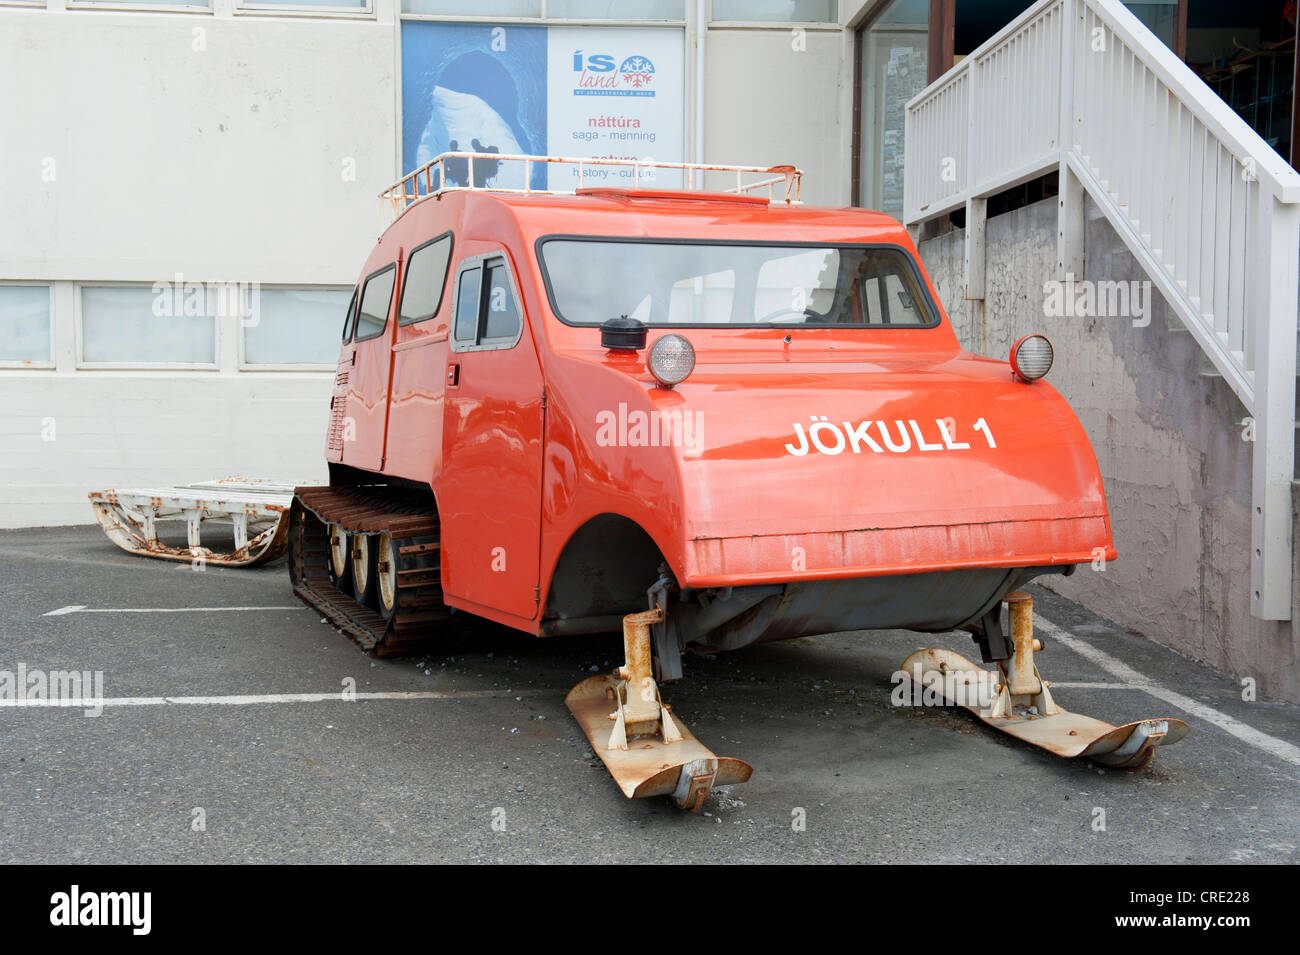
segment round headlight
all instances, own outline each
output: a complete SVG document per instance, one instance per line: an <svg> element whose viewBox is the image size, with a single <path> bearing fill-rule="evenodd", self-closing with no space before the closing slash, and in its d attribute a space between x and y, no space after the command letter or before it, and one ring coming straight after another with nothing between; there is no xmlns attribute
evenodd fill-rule
<svg viewBox="0 0 1300 955"><path fill-rule="evenodd" d="M666 334L657 339L651 347L648 362L649 369L652 374L663 387L670 388L683 381L692 373L695 363L695 355L693 347L687 339L677 334Z"/></svg>
<svg viewBox="0 0 1300 955"><path fill-rule="evenodd" d="M1050 342L1044 335L1032 334L1021 338L1011 347L1010 362L1016 375L1026 382L1032 382L1045 376L1053 365L1054 351Z"/></svg>

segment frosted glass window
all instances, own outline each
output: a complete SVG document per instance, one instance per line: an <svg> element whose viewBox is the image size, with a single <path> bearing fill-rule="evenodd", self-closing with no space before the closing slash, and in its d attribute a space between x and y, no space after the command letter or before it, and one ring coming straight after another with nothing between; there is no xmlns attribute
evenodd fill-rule
<svg viewBox="0 0 1300 955"><path fill-rule="evenodd" d="M256 0L243 0L238 4L241 8L250 9L259 9L293 7L328 8L354 10L367 10L367 0L281 0L281 2L256 2Z"/></svg>
<svg viewBox="0 0 1300 955"><path fill-rule="evenodd" d="M712 0L712 20L717 21L809 22L838 22L837 0Z"/></svg>
<svg viewBox="0 0 1300 955"><path fill-rule="evenodd" d="M478 0L474 3L468 3L464 0L402 0L402 12L415 14L489 17L541 17L541 0Z"/></svg>
<svg viewBox="0 0 1300 955"><path fill-rule="evenodd" d="M88 287L81 287L81 360L88 363L109 362L133 364L189 363L216 365L215 325L216 303L201 291L192 296L166 285L158 294L150 287Z"/></svg>
<svg viewBox="0 0 1300 955"><path fill-rule="evenodd" d="M0 286L0 362L51 362L51 322L49 286Z"/></svg>
<svg viewBox="0 0 1300 955"><path fill-rule="evenodd" d="M324 364L335 365L339 356L338 319L347 312L350 295L349 290L276 288L264 288L254 294L255 309L244 327L244 363L250 365Z"/></svg>
<svg viewBox="0 0 1300 955"><path fill-rule="evenodd" d="M561 19L608 20L685 20L684 0L547 0L546 14L548 18Z"/></svg>
<svg viewBox="0 0 1300 955"><path fill-rule="evenodd" d="M211 0L70 0L69 6L79 6L89 3L110 5L115 4L136 7L144 6L173 7L198 7L206 9L211 9Z"/></svg>

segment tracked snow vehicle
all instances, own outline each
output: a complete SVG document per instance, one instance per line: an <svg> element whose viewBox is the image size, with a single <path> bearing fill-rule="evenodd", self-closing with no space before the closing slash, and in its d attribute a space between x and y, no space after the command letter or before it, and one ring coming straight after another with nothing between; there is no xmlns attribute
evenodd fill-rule
<svg viewBox="0 0 1300 955"><path fill-rule="evenodd" d="M1116 729L1056 708L1033 663L1032 625L1004 632L1001 603L1032 578L1115 556L1102 482L1087 436L1063 398L1044 381L1053 353L1042 335L1018 341L1008 363L963 352L904 228L879 212L803 206L798 169L456 154L440 156L383 194L395 217L366 261L344 324L327 444L330 486L297 488L290 514L290 571L297 594L378 656L438 648L467 613L544 637L623 630L627 662L614 674L584 680L567 703L627 796L670 795L684 808L698 809L712 785L748 779L749 765L710 753L663 704L658 686L683 676L683 652L732 650L756 643L845 630L971 631L999 680L974 707L991 724L1054 751L1136 765L1186 730L1167 720ZM568 190L494 189L493 171L510 162L545 165ZM908 660L916 680L961 681L986 671L955 655Z"/></svg>

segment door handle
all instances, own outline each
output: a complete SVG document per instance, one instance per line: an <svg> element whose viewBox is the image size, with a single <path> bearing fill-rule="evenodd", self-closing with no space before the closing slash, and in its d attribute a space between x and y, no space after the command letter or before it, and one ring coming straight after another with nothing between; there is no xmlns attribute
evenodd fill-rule
<svg viewBox="0 0 1300 955"><path fill-rule="evenodd" d="M452 387L456 387L459 383L460 369L459 363L449 363L447 373L447 384Z"/></svg>

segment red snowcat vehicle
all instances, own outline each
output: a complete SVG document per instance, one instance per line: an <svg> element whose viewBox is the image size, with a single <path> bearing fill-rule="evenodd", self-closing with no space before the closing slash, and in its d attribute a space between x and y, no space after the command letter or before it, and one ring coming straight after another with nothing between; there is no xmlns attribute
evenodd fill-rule
<svg viewBox="0 0 1300 955"><path fill-rule="evenodd" d="M1187 730L1178 720L1148 720L1118 728L1060 709L1038 672L1026 581L1115 556L1102 481L1087 435L1061 395L1043 380L1054 354L1042 335L1017 341L1008 363L963 351L904 228L876 211L802 206L798 169L447 153L407 176L383 195L395 216L365 263L344 324L326 448L330 485L297 488L290 512L290 573L297 594L370 652L383 656L435 649L468 613L540 636L624 631L626 661L615 673L582 680L566 702L627 797L670 795L680 807L698 811L712 786L745 781L751 767L707 750L663 703L658 686L683 676L683 655L837 631L903 628L932 633L969 629L994 673L948 650L919 650L902 667L910 679L1019 738L1059 753L1136 767ZM524 183L540 163L569 189L495 189L491 172L507 161L525 164Z"/></svg>

